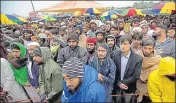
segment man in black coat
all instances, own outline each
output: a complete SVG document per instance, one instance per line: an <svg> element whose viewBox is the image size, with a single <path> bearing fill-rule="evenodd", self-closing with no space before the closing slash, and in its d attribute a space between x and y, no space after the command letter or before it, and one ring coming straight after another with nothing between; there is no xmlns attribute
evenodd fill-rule
<svg viewBox="0 0 176 103"><path fill-rule="evenodd" d="M141 71L142 61L142 57L134 53L130 48L132 41L132 37L129 35L123 35L120 39L120 50L117 50L115 51L112 59L113 59L115 64L116 64L116 75L114 84L114 88L113 93L116 94L122 94L122 96L118 96L114 98L114 101L117 103L123 102L123 101L128 103L131 102L132 98L132 95L125 95L127 94L131 94L135 93L136 89L136 81L139 79ZM124 98L121 98L122 97Z"/></svg>

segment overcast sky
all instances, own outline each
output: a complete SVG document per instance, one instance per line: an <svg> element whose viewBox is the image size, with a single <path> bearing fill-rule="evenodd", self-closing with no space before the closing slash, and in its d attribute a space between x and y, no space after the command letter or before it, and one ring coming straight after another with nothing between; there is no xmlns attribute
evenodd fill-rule
<svg viewBox="0 0 176 103"><path fill-rule="evenodd" d="M7 14L12 14L14 13L18 15L27 17L29 12L32 11L33 11L32 4L31 6L31 1L1 1L1 12ZM106 6L110 6L121 7L132 6L134 2L137 2L135 1L95 1L101 4ZM38 10L49 7L58 3L62 2L64 1L33 1L34 6L35 10ZM154 1L157 2L159 1Z"/></svg>

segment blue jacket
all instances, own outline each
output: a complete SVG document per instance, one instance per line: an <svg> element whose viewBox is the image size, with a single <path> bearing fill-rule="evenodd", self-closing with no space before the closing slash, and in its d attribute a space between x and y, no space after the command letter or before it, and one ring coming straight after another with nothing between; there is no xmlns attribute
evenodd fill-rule
<svg viewBox="0 0 176 103"><path fill-rule="evenodd" d="M96 70L91 67L87 65L84 66L85 71L84 78L83 77L83 82L78 90L73 95L68 92L68 89L66 85L66 83L64 80L64 89L62 97L62 102L90 102L88 103L95 102L105 102L106 100L106 91L103 85L101 85L98 81L98 72L96 72Z"/></svg>

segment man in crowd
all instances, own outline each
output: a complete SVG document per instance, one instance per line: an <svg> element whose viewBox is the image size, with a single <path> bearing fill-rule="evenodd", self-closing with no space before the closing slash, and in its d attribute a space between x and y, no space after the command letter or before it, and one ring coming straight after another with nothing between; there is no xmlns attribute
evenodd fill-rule
<svg viewBox="0 0 176 103"><path fill-rule="evenodd" d="M119 30L119 32L120 30L119 35L125 35L124 28L125 25L123 20L119 20L118 22Z"/></svg>
<svg viewBox="0 0 176 103"><path fill-rule="evenodd" d="M90 58L96 55L96 38L87 38L87 42L86 47L89 55L88 58L88 62Z"/></svg>
<svg viewBox="0 0 176 103"><path fill-rule="evenodd" d="M63 88L63 79L62 75L61 68L52 58L51 60L51 52L49 48L47 47L42 47L38 49L35 49L33 52L33 60L40 66L39 75L39 86L38 91L41 97L41 102L43 102L45 100L52 102L57 101L57 99L61 96Z"/></svg>
<svg viewBox="0 0 176 103"><path fill-rule="evenodd" d="M176 102L175 89L176 72L175 71L175 59L172 57L165 57L160 60L160 62L159 67L155 70L151 72L148 79L148 83L147 85L149 96L153 103L154 102L172 102L172 103Z"/></svg>
<svg viewBox="0 0 176 103"><path fill-rule="evenodd" d="M154 41L152 39L148 38L144 39L143 39L141 44L142 46L142 47L139 53L138 54L143 57L142 68L140 78L137 82L137 90L139 90L139 92L143 95L139 95L138 100L138 102L150 102L150 100L148 96L147 87L148 75L154 70L158 68L161 57L160 55L156 55L156 51L154 49Z"/></svg>
<svg viewBox="0 0 176 103"><path fill-rule="evenodd" d="M172 39L175 40L176 39L175 28L176 27L172 27L168 29L168 31L167 36Z"/></svg>
<svg viewBox="0 0 176 103"><path fill-rule="evenodd" d="M142 29L141 33L143 37L144 38L148 38L147 32L149 31L149 27L147 22L148 21L144 20L140 23L139 27Z"/></svg>
<svg viewBox="0 0 176 103"><path fill-rule="evenodd" d="M161 25L157 26L155 33L154 31L155 34L153 36L155 39L155 47L157 54L162 55L160 56L165 56L165 55L174 57L175 59L175 40L173 40L169 38L166 37L167 33L167 27L164 25Z"/></svg>
<svg viewBox="0 0 176 103"><path fill-rule="evenodd" d="M121 94L124 96L118 96L114 98L114 101L118 103L123 101L122 97L124 98L124 102L128 102L127 103L131 102L132 96L133 95L126 95L129 94L134 94L136 90L136 83L140 76L141 69L142 63L142 57L134 53L130 48L130 46L132 42L132 37L129 35L123 35L120 39L120 50L115 51L113 57L114 63L115 63L117 68L116 71L116 75L114 85L114 94Z"/></svg>
<svg viewBox="0 0 176 103"><path fill-rule="evenodd" d="M119 29L117 25L113 25L112 24L110 33L115 36L116 40L115 43L116 41L116 46L119 47L119 40L121 36L120 34L119 36Z"/></svg>
<svg viewBox="0 0 176 103"><path fill-rule="evenodd" d="M91 102L95 103L100 102L104 102L106 101L106 97L107 93L106 92L105 87L98 82L98 72L93 68L87 65L84 65L78 58L74 57L69 59L64 63L62 70L62 72L64 79L64 90L62 94L62 102Z"/></svg>
<svg viewBox="0 0 176 103"><path fill-rule="evenodd" d="M102 85L106 88L107 94L107 98L106 102L112 102L112 97L108 95L111 95L112 93L114 80L115 80L116 67L113 61L110 56L110 51L109 46L105 43L103 43L99 45L97 49L97 55L96 55L90 59L89 64L91 66L96 69L99 74L98 75L98 79L101 84L104 84Z"/></svg>
<svg viewBox="0 0 176 103"><path fill-rule="evenodd" d="M133 40L132 41L131 50L132 48L133 52L138 53L140 52L142 39L143 38L142 34L138 32L134 32L134 34L132 36Z"/></svg>
<svg viewBox="0 0 176 103"><path fill-rule="evenodd" d="M116 46L116 39L114 35L108 35L106 38L106 42L108 45L110 49L110 56L112 57L114 53L115 49L116 50L120 48Z"/></svg>
<svg viewBox="0 0 176 103"><path fill-rule="evenodd" d="M96 33L97 28L97 24L96 21L92 20L90 22L90 29L87 33L87 37L96 37L95 33Z"/></svg>
<svg viewBox="0 0 176 103"><path fill-rule="evenodd" d="M63 48L59 51L59 55L58 56L57 61L61 67L63 66L64 62L71 58L71 57L75 57L79 58L85 65L87 63L88 53L86 50L87 49L81 48L82 47L78 46L79 40L79 38L77 34L70 34L67 40L68 46L64 48Z"/></svg>
<svg viewBox="0 0 176 103"><path fill-rule="evenodd" d="M111 26L111 22L109 21L107 21L105 27L105 37L109 35L110 35Z"/></svg>
<svg viewBox="0 0 176 103"><path fill-rule="evenodd" d="M105 43L105 35L106 35L104 31L100 29L101 30L97 30L96 35L97 42L97 46L101 43Z"/></svg>
<svg viewBox="0 0 176 103"><path fill-rule="evenodd" d="M83 29L82 26L79 25L75 27L75 32L78 34L79 38L79 44L78 45L83 48L86 49L86 37L87 39L86 34L83 33Z"/></svg>
<svg viewBox="0 0 176 103"><path fill-rule="evenodd" d="M27 45L28 57L27 67L28 69L28 79L31 85L36 89L37 89L39 85L38 81L39 75L39 66L37 65L36 64L33 60L33 54L32 54L35 49L39 49L40 47L39 43L35 42L32 42Z"/></svg>

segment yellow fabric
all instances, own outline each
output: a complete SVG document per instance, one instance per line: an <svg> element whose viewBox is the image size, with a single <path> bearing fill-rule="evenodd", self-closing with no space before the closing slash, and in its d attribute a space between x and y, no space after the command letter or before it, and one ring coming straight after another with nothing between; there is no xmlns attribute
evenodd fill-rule
<svg viewBox="0 0 176 103"><path fill-rule="evenodd" d="M176 7L176 3L172 2L167 2L163 7L160 12L162 14L171 14L172 12L173 9L174 11Z"/></svg>
<svg viewBox="0 0 176 103"><path fill-rule="evenodd" d="M0 20L2 24L16 24L14 23L10 20L8 18L5 14L1 14L1 19Z"/></svg>
<svg viewBox="0 0 176 103"><path fill-rule="evenodd" d="M141 9L136 9L137 15L146 16L146 14L143 14L141 11Z"/></svg>
<svg viewBox="0 0 176 103"><path fill-rule="evenodd" d="M81 13L81 11L76 11L74 14L74 16L81 16L82 11Z"/></svg>
<svg viewBox="0 0 176 103"><path fill-rule="evenodd" d="M166 58L162 58L160 62L159 68L151 72L148 79L148 83L147 86L149 95L153 103L154 102L176 102L175 99L176 99L175 96L175 82L171 82L166 76L167 75L176 73L175 70L175 59L171 57L164 57Z"/></svg>
<svg viewBox="0 0 176 103"><path fill-rule="evenodd" d="M27 22L27 20L26 19L21 17L17 17L20 21Z"/></svg>

